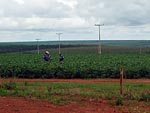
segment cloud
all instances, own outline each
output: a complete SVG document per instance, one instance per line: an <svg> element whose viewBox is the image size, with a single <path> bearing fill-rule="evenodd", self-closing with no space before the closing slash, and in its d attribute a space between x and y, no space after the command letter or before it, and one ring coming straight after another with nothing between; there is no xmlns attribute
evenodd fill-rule
<svg viewBox="0 0 150 113"><path fill-rule="evenodd" d="M17 25L19 24L15 19L6 17L0 17L0 26L2 26L1 29L9 29L7 28L12 29L13 29L19 26Z"/></svg>
<svg viewBox="0 0 150 113"><path fill-rule="evenodd" d="M24 4L24 0L15 0L13 1L19 4L22 5Z"/></svg>
<svg viewBox="0 0 150 113"><path fill-rule="evenodd" d="M79 3L75 0L57 0L58 2L68 6L73 9L75 8L75 6Z"/></svg>
<svg viewBox="0 0 150 113"><path fill-rule="evenodd" d="M132 25L145 24L150 21L150 16L147 14L150 10L149 6L150 2L150 1L146 0L125 0L127 1L121 0L112 0L114 1L106 0L78 0L24 0L26 1L20 0L12 0L12 3L10 0L6 0L4 1L0 1L1 7L0 14L7 17L21 17L28 18L33 16L34 15L41 18L69 18L78 17L83 18L87 20L91 20L91 18L93 18L98 22L100 21L105 23L109 25L113 25L117 24L122 25ZM21 5L18 4L23 4Z"/></svg>
<svg viewBox="0 0 150 113"><path fill-rule="evenodd" d="M148 37L150 26L150 16L149 14L150 10L149 6L150 2L149 0L112 0L114 1L106 0L0 0L0 30L4 31L5 30L13 31L9 34L13 34L14 30L19 30L19 28L22 33L24 29L26 34L31 30L39 31L39 34L42 30L47 31L52 30L52 32L62 31L69 34L69 36L64 36L69 37L71 33L80 39L83 37L89 37L86 39L97 39L97 28L93 25L96 23L103 23L106 25L102 29L102 35L103 39L119 39L117 37L124 37L124 39L130 39L128 38L134 39L135 35L132 34L140 35L139 39L148 39ZM3 32L3 37L0 35L0 41L5 36ZM21 36L19 37L25 36L21 34L17 34ZM140 37L142 33L143 37ZM50 35L45 35L48 36ZM47 38L49 37L44 37Z"/></svg>
<svg viewBox="0 0 150 113"><path fill-rule="evenodd" d="M105 23L111 25L109 24L113 25L117 24L122 25L132 25L145 24L149 21L148 20L150 17L148 14L148 13L150 10L150 9L148 5L149 3L150 5L150 1L146 0L138 0L138 3L137 0L112 0L114 1L106 0L91 0L93 1L88 0L88 3L87 0L82 0L82 3L78 4L77 9L77 13L80 17L87 18L95 17L97 20L98 21L100 20Z"/></svg>

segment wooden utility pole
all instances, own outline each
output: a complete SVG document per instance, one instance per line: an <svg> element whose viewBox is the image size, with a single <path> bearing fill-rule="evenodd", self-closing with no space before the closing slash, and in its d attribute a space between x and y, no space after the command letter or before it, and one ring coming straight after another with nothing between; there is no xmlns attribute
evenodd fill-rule
<svg viewBox="0 0 150 113"><path fill-rule="evenodd" d="M121 66L120 71L120 93L122 96L123 92L123 78L124 74L124 70Z"/></svg>

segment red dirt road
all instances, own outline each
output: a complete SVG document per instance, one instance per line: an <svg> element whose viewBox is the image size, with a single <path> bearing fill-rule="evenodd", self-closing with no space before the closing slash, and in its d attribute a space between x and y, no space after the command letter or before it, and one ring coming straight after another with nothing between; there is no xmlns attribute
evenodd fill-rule
<svg viewBox="0 0 150 113"><path fill-rule="evenodd" d="M31 98L7 97L0 97L0 113L122 113L118 111L117 112L116 108L106 102L106 100L102 100L99 102L91 102L87 100L84 100L80 102L73 102L67 105L62 106L54 105L50 104L48 101L44 100L42 100Z"/></svg>
<svg viewBox="0 0 150 113"><path fill-rule="evenodd" d="M119 79L19 79L11 78L9 79L0 79L0 82L4 82L11 81L11 80L15 82L26 82L24 81L29 82L65 82L80 83L113 83L111 82L117 83L118 82L119 84ZM125 79L122 81L126 82L130 83L128 82L135 83L150 83L150 79Z"/></svg>
<svg viewBox="0 0 150 113"><path fill-rule="evenodd" d="M0 97L0 113L150 113L150 109L149 105L146 105L145 107L145 103L141 102L137 102L140 104L136 105L137 103L132 103L132 105L128 105L130 102L127 101L125 105L121 106L119 106L111 105L107 100L103 99L99 100L99 102L92 101L89 99L81 99L81 101L79 102L73 102L63 106L55 105L54 105L50 103L46 100L42 100L34 98L15 97Z"/></svg>

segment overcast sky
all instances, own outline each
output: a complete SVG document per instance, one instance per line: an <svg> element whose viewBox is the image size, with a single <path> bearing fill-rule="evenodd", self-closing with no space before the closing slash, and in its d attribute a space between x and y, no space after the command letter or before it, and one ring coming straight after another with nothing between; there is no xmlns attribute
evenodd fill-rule
<svg viewBox="0 0 150 113"><path fill-rule="evenodd" d="M55 32L62 32L61 39L64 40L98 40L98 27L93 25L97 23L101 23L105 24L101 29L101 39L104 40L146 40L150 40L150 0L0 0L0 42L11 41L33 41L38 38L42 40L57 40L58 38Z"/></svg>

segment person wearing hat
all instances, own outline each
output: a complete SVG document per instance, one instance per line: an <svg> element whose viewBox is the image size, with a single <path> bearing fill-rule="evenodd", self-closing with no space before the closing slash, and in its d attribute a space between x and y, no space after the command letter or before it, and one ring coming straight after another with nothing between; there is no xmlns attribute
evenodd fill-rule
<svg viewBox="0 0 150 113"><path fill-rule="evenodd" d="M50 61L51 59L51 55L50 57L49 51L45 51L45 53L43 57L45 61Z"/></svg>

